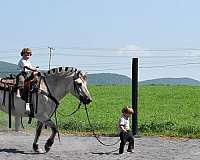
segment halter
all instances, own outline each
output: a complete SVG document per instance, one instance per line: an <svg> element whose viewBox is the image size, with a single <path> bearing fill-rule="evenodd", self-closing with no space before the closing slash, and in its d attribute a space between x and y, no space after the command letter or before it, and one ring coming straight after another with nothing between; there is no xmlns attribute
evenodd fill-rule
<svg viewBox="0 0 200 160"><path fill-rule="evenodd" d="M80 101L80 103L85 103L83 101L83 97L87 97L86 96L81 87L78 87L80 86L76 83L75 79L76 80L79 78L82 78L80 77L79 76L80 72L77 73L78 77L78 78L77 77L76 79L74 74L73 79L74 89L76 93L78 93Z"/></svg>

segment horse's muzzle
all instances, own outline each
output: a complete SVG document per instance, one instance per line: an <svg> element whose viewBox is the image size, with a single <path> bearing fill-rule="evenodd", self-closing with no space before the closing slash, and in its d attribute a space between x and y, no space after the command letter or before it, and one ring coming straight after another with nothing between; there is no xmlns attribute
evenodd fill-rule
<svg viewBox="0 0 200 160"><path fill-rule="evenodd" d="M80 97L80 101L84 104L88 104L92 102L92 99L91 99L87 97Z"/></svg>

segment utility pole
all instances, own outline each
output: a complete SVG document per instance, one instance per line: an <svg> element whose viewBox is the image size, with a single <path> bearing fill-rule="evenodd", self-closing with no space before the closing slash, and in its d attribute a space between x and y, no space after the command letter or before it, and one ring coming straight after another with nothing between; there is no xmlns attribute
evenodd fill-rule
<svg viewBox="0 0 200 160"><path fill-rule="evenodd" d="M55 50L55 48L49 47L48 46L49 50L49 70L51 67L51 60L52 54L52 50Z"/></svg>

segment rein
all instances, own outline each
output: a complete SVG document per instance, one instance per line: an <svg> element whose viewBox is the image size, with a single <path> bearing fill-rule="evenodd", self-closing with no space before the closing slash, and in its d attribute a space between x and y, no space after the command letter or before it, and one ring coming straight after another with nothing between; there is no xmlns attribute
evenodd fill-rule
<svg viewBox="0 0 200 160"><path fill-rule="evenodd" d="M85 108L86 114L88 121L89 124L92 131L93 135L97 140L99 143L105 146L113 146L119 143L120 141L120 139L114 143L112 144L106 144L102 142L99 138L100 137L96 135L98 134L96 134L94 129L90 121L90 120L87 108L86 104L85 103Z"/></svg>
<svg viewBox="0 0 200 160"><path fill-rule="evenodd" d="M79 96L80 102L76 110L75 110L71 113L66 115L62 113L60 113L57 109L57 108L59 104L58 100L52 95L47 83L45 79L45 77L43 77L44 82L47 87L47 89L48 93L44 91L41 90L41 94L43 94L47 96L48 97L53 100L56 105L56 107L53 113L50 117L55 113L56 127L57 125L57 118L56 113L60 114L62 116L70 116L74 114L80 109L81 105L83 102L80 100L82 99L81 96L84 96L82 92L81 94L79 91L79 88L75 82L75 79L73 79L74 81L74 89L78 94L79 92ZM86 104L85 103L85 108L86 114L88 121L90 127L94 137L96 138L99 143L105 146L113 146L119 143L120 142L120 138L119 140L112 144L106 144L101 141L95 132L95 131L90 121L90 120ZM59 139L60 141L59 131L58 134Z"/></svg>
<svg viewBox="0 0 200 160"><path fill-rule="evenodd" d="M70 116L74 114L79 110L82 103L81 101L80 100L80 102L76 110L75 109L72 113L68 114L64 114L57 111L60 115L64 117L64 116L67 117L65 116ZM75 82L75 78L73 78L74 88L74 90L78 93L79 93L78 90L78 88ZM81 94L80 96L79 94L79 99L81 100Z"/></svg>
<svg viewBox="0 0 200 160"><path fill-rule="evenodd" d="M50 90L48 85L44 76L40 77L43 78L45 84L47 88L48 93L42 90L40 90L41 92L41 94L43 94L50 98L50 99L54 101L57 106L59 105L59 101L53 96Z"/></svg>
<svg viewBox="0 0 200 160"><path fill-rule="evenodd" d="M96 138L99 143L105 146L113 146L119 143L120 142L120 138L119 140L112 144L106 144L99 139L99 135L98 137L97 134L96 134L94 129L91 123L88 112L86 104L85 105L85 109L88 122L94 137ZM80 102L77 109L70 114L66 115L63 114L57 111L59 115L60 114L62 116L70 116L74 114L79 110L82 103L83 102ZM111 152L113 152L112 150Z"/></svg>
<svg viewBox="0 0 200 160"><path fill-rule="evenodd" d="M64 117L73 115L74 114L79 110L82 103L83 102L80 102L76 110L75 109L72 113L68 114L64 114L58 111L57 110L58 114L59 114Z"/></svg>

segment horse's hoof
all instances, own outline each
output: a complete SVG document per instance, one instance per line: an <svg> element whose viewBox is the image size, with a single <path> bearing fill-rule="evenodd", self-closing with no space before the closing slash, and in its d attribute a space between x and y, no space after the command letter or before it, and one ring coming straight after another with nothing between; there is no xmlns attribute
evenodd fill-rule
<svg viewBox="0 0 200 160"><path fill-rule="evenodd" d="M38 148L35 152L39 154L44 154L45 152L40 148Z"/></svg>
<svg viewBox="0 0 200 160"><path fill-rule="evenodd" d="M54 141L52 139L48 139L44 147L46 152L50 152L48 151L50 150L52 145Z"/></svg>
<svg viewBox="0 0 200 160"><path fill-rule="evenodd" d="M45 146L45 151L48 152L50 152L48 151L52 148L50 146L46 145Z"/></svg>
<svg viewBox="0 0 200 160"><path fill-rule="evenodd" d="M39 148L38 144L33 144L33 149L36 153L41 154L46 153L40 148Z"/></svg>

